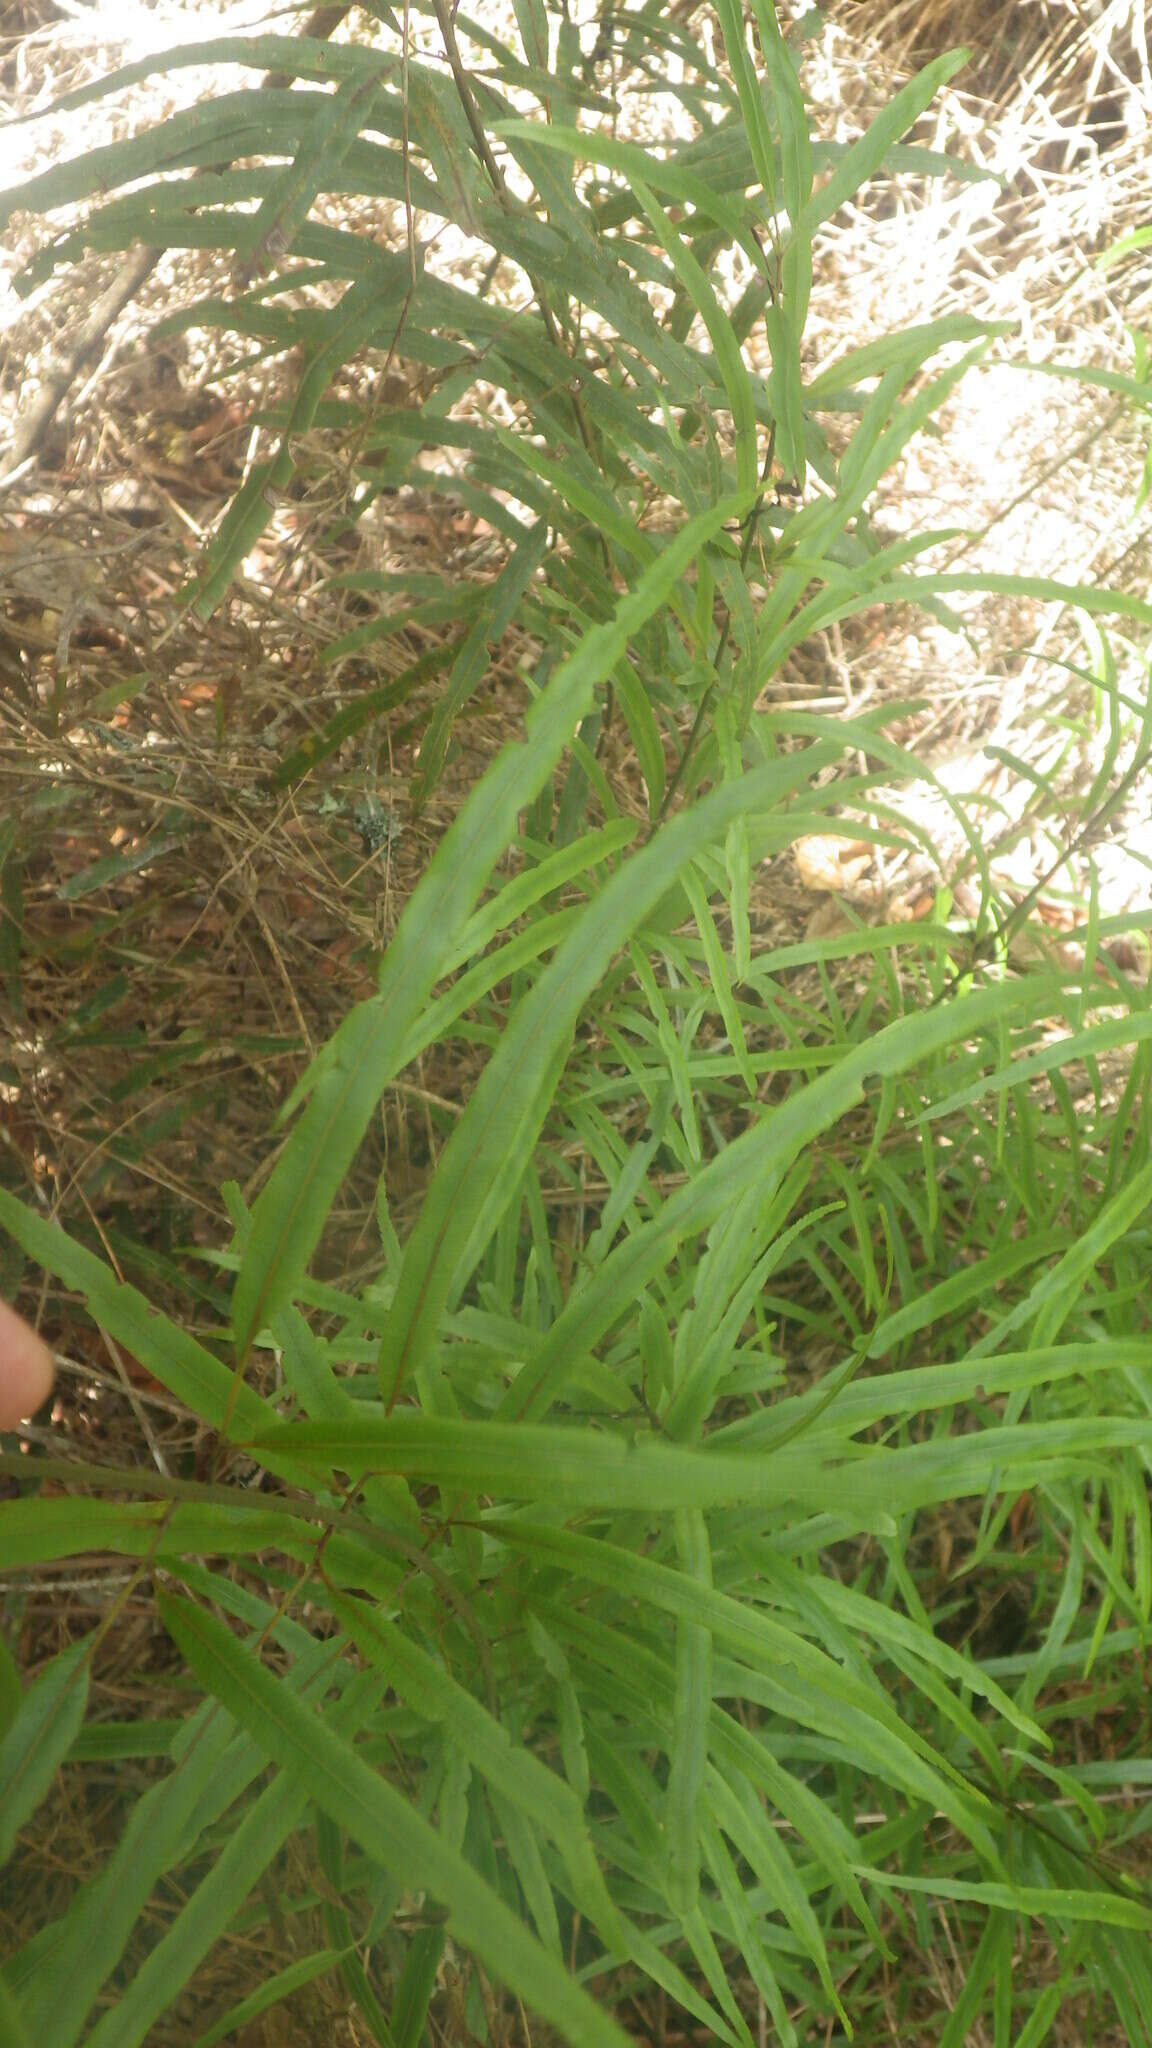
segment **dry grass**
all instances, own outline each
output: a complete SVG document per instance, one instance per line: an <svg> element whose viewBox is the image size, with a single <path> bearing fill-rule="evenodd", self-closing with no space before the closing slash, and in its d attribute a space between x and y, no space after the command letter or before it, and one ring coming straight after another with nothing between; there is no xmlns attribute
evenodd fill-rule
<svg viewBox="0 0 1152 2048"><path fill-rule="evenodd" d="M1065 581L1096 580L1142 595L1152 579L1152 528L1146 511L1133 517L1148 449L1147 425L1103 391L1014 367L1044 361L1132 373L1129 333L1148 319L1148 269L1137 258L1103 271L1096 259L1142 218L1146 204L1147 131L1152 109L1141 7L1019 3L949 6L866 0L833 8L811 79L831 132L852 133L863 111L882 105L890 83L961 42L974 54L912 139L950 151L994 174L984 183L950 188L899 180L878 206L866 195L829 225L808 334L814 363L823 363L863 340L954 311L1015 323L1018 333L962 384L941 415L941 434L920 437L884 485L875 523L886 538L961 526L967 532L928 555L927 564L963 571L1011 571ZM1059 809L1021 837L1013 823L1026 791L1017 772L995 768L992 747L1019 757L1070 800L1091 776L1092 732L1071 748L1060 722L1087 704L1061 663L1092 667L1091 653L1069 616L1019 598L959 596L949 601L969 628L963 636L910 616L881 615L852 646L826 646L824 667L856 705L897 695L928 700L917 743L947 767L951 786L983 791L1007 805L1011 881L1025 888L1067 847L1073 828ZM1102 893L1116 910L1148 902L1149 790L1142 784L1095 838ZM1143 661L1118 644L1118 682L1140 700L1145 686ZM1084 901L1090 875L1083 859L1061 878L1060 891ZM811 675L812 650L802 650L797 665Z"/></svg>

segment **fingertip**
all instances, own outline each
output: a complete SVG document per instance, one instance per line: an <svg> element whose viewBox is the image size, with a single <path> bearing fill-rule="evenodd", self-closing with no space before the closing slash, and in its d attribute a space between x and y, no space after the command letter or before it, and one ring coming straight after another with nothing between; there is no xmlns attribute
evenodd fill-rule
<svg viewBox="0 0 1152 2048"><path fill-rule="evenodd" d="M0 1300L0 1428L10 1428L16 1423L33 1415L49 1397L54 1381L54 1367L51 1352L36 1333L5 1303Z"/></svg>

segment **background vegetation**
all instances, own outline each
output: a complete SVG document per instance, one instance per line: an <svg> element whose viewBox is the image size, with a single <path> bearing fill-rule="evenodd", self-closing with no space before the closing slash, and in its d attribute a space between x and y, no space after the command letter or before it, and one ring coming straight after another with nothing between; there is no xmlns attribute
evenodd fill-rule
<svg viewBox="0 0 1152 2048"><path fill-rule="evenodd" d="M295 34L156 15L148 54L78 82L53 75L68 38L32 23L10 61L72 143L5 199L37 384L8 456L4 871L6 1283L45 1315L65 1361L61 1401L4 1453L0 1847L12 1875L0 2032L44 2046L247 2038L514 2042L1150 2039L1144 1652L1152 1597L1148 1085L1146 371L1135 175L1149 72L1138 10L1003 9L972 66L928 10L664 7L456 11L322 8ZM993 147L963 93L999 67L1043 119ZM68 313L80 344L53 369L34 327ZM105 340L130 293L153 311L141 345ZM107 133L68 127L111 105Z"/></svg>

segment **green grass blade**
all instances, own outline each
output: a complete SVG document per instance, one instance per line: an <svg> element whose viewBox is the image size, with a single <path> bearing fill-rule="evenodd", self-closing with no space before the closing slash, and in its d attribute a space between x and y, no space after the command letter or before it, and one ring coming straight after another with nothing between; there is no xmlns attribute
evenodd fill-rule
<svg viewBox="0 0 1152 2048"><path fill-rule="evenodd" d="M11 1857L18 1832L46 1798L59 1767L68 1754L84 1718L89 1682L89 1646L82 1640L55 1658L25 1693L0 1747L0 1867Z"/></svg>
<svg viewBox="0 0 1152 2048"><path fill-rule="evenodd" d="M717 0L716 12L720 22L727 56L738 94L744 132L759 181L771 204L775 207L778 182L775 145L758 82L752 64L745 32L743 10L738 0Z"/></svg>
<svg viewBox="0 0 1152 2048"><path fill-rule="evenodd" d="M221 1429L232 1413L238 1426L251 1429L272 1412L256 1394L242 1384L236 1389L233 1373L176 1323L152 1310L138 1290L119 1281L101 1261L40 1215L0 1189L0 1222L29 1257L83 1296L95 1321L135 1356L158 1381L200 1417Z"/></svg>
<svg viewBox="0 0 1152 2048"><path fill-rule="evenodd" d="M362 45L336 43L314 37L272 35L258 36L230 36L187 43L111 71L92 82L61 96L48 108L18 118L36 119L40 112L67 113L149 79L180 69L213 65L246 66L254 70L320 82L341 81L378 73L383 65L396 71L399 61Z"/></svg>
<svg viewBox="0 0 1152 2048"><path fill-rule="evenodd" d="M977 1788L962 1781L952 1765L900 1719L879 1688L845 1671L833 1658L763 1612L618 1545L543 1525L493 1519L488 1527L513 1549L541 1559L550 1559L573 1575L610 1588L626 1601L654 1604L678 1619L691 1617L710 1630L717 1645L725 1645L755 1672L786 1674L793 1682L794 1709L806 1725L841 1728L846 1739L858 1743L885 1782L904 1785L914 1798L927 1797L949 1814L996 1868L999 1863L990 1830L995 1808Z"/></svg>
<svg viewBox="0 0 1152 2048"><path fill-rule="evenodd" d="M914 602L921 596L960 591L988 593L1036 598L1044 601L1081 608L1090 614L1112 615L1130 618L1146 626L1152 625L1152 603L1123 591L1080 584L1067 584L1052 578L989 572L950 572L937 575L901 578L896 588L907 590Z"/></svg>
<svg viewBox="0 0 1152 2048"><path fill-rule="evenodd" d="M565 1377L569 1357L590 1351L646 1284L662 1271L676 1244L687 1235L706 1228L750 1186L766 1184L771 1175L784 1170L863 1095L867 1076L895 1074L1025 1008L1034 1000L1018 988L1000 987L975 992L943 1008L898 1020L840 1058L835 1066L728 1145L722 1154L666 1201L656 1217L609 1256L556 1322L509 1401L510 1412L539 1415Z"/></svg>
<svg viewBox="0 0 1152 2048"><path fill-rule="evenodd" d="M1093 1891L1055 1886L1051 1888L989 1882L972 1883L940 1877L919 1877L911 1874L871 1872L872 1881L894 1890L905 1890L929 1896L975 1903L986 1909L1001 1909L1053 1921L1094 1922L1103 1926L1152 1931L1152 1904L1116 1891Z"/></svg>
<svg viewBox="0 0 1152 2048"><path fill-rule="evenodd" d="M732 416L735 436L738 491L751 495L755 492L759 465L756 415L751 380L730 320L719 304L708 278L646 183L635 179L634 190L683 287L695 307L712 341Z"/></svg>
<svg viewBox="0 0 1152 2048"><path fill-rule="evenodd" d="M211 1866L170 1926L139 1967L131 1983L87 2037L87 2048L137 2048L222 1935L307 1812L309 1800L306 1784L276 1776L229 1833ZM384 1686L377 1677L360 1674L330 1711L332 1728L346 1735L357 1731L378 1702Z"/></svg>
<svg viewBox="0 0 1152 2048"><path fill-rule="evenodd" d="M2 1978L0 1978L0 2038L5 2044L5 2048L33 2048L33 2035L29 2030L14 1995Z"/></svg>
<svg viewBox="0 0 1152 2048"><path fill-rule="evenodd" d="M457 953L447 961L447 973L480 952L519 918L528 914L543 898L564 889L578 877L625 850L634 841L638 830L635 819L621 819L556 850L550 851L501 887L497 894L472 916L461 937Z"/></svg>
<svg viewBox="0 0 1152 2048"><path fill-rule="evenodd" d="M904 1417L937 1408L976 1403L984 1390L987 1395L1016 1394L1067 1378L1120 1370L1152 1371L1152 1341L1135 1337L1113 1340L1098 1338L1047 1349L977 1355L855 1380L840 1389L826 1415L829 1433L847 1436L890 1417ZM715 1446L760 1440L770 1445L778 1435L781 1441L812 1425L825 1410L826 1394L821 1384L803 1394L775 1403L770 1411L757 1411L713 1432L710 1442Z"/></svg>
<svg viewBox="0 0 1152 2048"><path fill-rule="evenodd" d="M808 215L813 173L808 117L800 87L772 5L765 0L754 0L754 13L775 108L780 144L782 194L790 225L781 266L781 293L764 314L772 357L770 392L776 428L776 451L786 474L802 486L806 475L801 347L812 285L812 228Z"/></svg>
<svg viewBox="0 0 1152 2048"><path fill-rule="evenodd" d="M547 536L547 527L542 520L517 547L491 587L482 612L469 631L455 659L445 686L438 698L421 744L418 770L413 782L413 802L418 812L439 781L453 725L489 669L490 648L501 641L521 605L527 589L543 559Z"/></svg>
<svg viewBox="0 0 1152 2048"><path fill-rule="evenodd" d="M341 745L387 711L401 705L417 686L448 664L456 655L457 643L451 641L429 649L390 683L359 694L354 702L342 708L282 760L270 778L270 787L279 790L301 779L337 751Z"/></svg>
<svg viewBox="0 0 1152 2048"><path fill-rule="evenodd" d="M959 48L935 59L895 94L862 137L849 146L826 182L815 192L804 210L804 224L809 235L847 203L880 168L889 150L928 107L940 89L968 62L970 52Z"/></svg>
<svg viewBox="0 0 1152 2048"><path fill-rule="evenodd" d="M366 1525L364 1540L331 1532L339 1518L335 1509L308 1502L298 1514L260 1505L269 1497L258 1494L246 1501L242 1489L229 1489L239 1496L233 1504L152 1501L123 1504L70 1498L24 1499L0 1504L0 1524L6 1543L5 1557L14 1567L83 1556L99 1549L130 1557L167 1559L201 1555L251 1557L273 1548L310 1565L321 1537L320 1523L326 1523L331 1534L325 1550L326 1568L336 1582L372 1589L383 1599L391 1596L402 1573L394 1543L373 1525ZM119 1490L133 1487L133 1473L116 1471L112 1480ZM147 1491L149 1474L136 1483Z"/></svg>
<svg viewBox="0 0 1152 2048"><path fill-rule="evenodd" d="M377 1408L347 1421L284 1424L247 1442L248 1448L324 1472L335 1466L357 1480L374 1471L395 1473L457 1493L494 1494L521 1501L549 1500L568 1507L671 1511L678 1507L711 1508L753 1501L765 1505L799 1501L814 1506L834 1487L842 1513L862 1516L862 1526L884 1526L885 1470L898 1454L863 1446L833 1473L814 1465L807 1445L784 1446L770 1459L672 1446L650 1438L635 1441L587 1428L470 1422L404 1407L386 1415Z"/></svg>
<svg viewBox="0 0 1152 2048"><path fill-rule="evenodd" d="M344 1951L325 1949L295 1961L265 1980L256 1990L233 2006L193 2043L193 2048L217 2048L217 2044L232 2034L241 2032L275 2005L339 1966Z"/></svg>
<svg viewBox="0 0 1152 2048"><path fill-rule="evenodd" d="M743 1877L739 1875L715 1824L710 1822L705 1831L704 1846L708 1866L729 1921L731 1937L771 2019L782 2048L797 2048L798 2039L768 1953L760 1937L758 1914L748 1905Z"/></svg>
<svg viewBox="0 0 1152 2048"><path fill-rule="evenodd" d="M431 1356L445 1307L500 1219L496 1201L507 1159L527 1156L549 1101L549 1078L573 1031L582 1006L630 935L664 896L679 870L743 811L777 805L827 757L825 749L780 760L717 792L668 824L632 861L622 865L589 907L520 1006L447 1144L410 1240L381 1355L382 1384L391 1399L412 1376L421 1374Z"/></svg>
<svg viewBox="0 0 1152 2048"><path fill-rule="evenodd" d="M506 748L463 807L411 897L381 972L380 994L352 1011L324 1051L305 1110L253 1211L252 1230L233 1296L233 1325L238 1353L243 1358L271 1314L290 1301L316 1246L333 1200L445 960L452 957L491 870L515 834L518 813L534 798L592 703L594 688L612 669L635 633L665 600L693 558L725 521L747 508L738 500L717 505L688 523L647 570L608 624L590 630L529 714L527 740Z"/></svg>
<svg viewBox="0 0 1152 2048"><path fill-rule="evenodd" d="M545 126L537 122L509 121L493 123L493 134L503 137L523 136L535 145L561 152L574 161L586 160L616 170L634 190L637 180L646 180L652 187L692 206L701 216L713 220L738 242L746 237L747 223L743 210L729 203L710 182L676 165L675 160L662 161L635 144L626 143L603 132L590 134L558 124Z"/></svg>
<svg viewBox="0 0 1152 2048"><path fill-rule="evenodd" d="M494 1976L555 2026L566 2040L585 2048L626 2048L627 2037L529 1933L496 1894L386 1780L373 1771L341 1737L276 1679L219 1623L190 1603L164 1598L161 1605L166 1626L203 1683L251 1733L268 1755L305 1787L311 1799L375 1860L384 1860L406 1886L426 1890L448 1908L451 1932L477 1955Z"/></svg>
<svg viewBox="0 0 1152 2048"><path fill-rule="evenodd" d="M35 2037L45 2048L73 2048L103 1983L116 1965L143 1913L156 1883L179 1862L198 1833L212 1786L221 1784L227 1751L234 1742L234 1726L218 1713L213 1726L207 1709L186 1724L187 1755L160 1784L152 1787L136 1802L120 1841L96 1877L82 1889L62 1920L42 1932L36 1956L17 1955L6 1968L13 1990L18 1994Z"/></svg>
<svg viewBox="0 0 1152 2048"><path fill-rule="evenodd" d="M973 1346L973 1357L995 1349L999 1340L1035 1318L1033 1335L1038 1349L1051 1347L1065 1320L1080 1299L1088 1278L1119 1238L1123 1238L1152 1202L1152 1163L1134 1174L1110 1200L1102 1204L1090 1223L1054 1266L1037 1281L1027 1297Z"/></svg>
<svg viewBox="0 0 1152 2048"><path fill-rule="evenodd" d="M390 66L382 63L378 71L361 77L354 74L340 82L333 93L320 103L292 165L266 194L255 216L255 245L245 261L249 276L262 274L290 250L317 197L355 139L361 119Z"/></svg>
<svg viewBox="0 0 1152 2048"><path fill-rule="evenodd" d="M686 1616L676 1626L676 1682L673 1728L665 1822L669 1848L669 1895L674 1911L685 1917L699 1905L701 1802L708 1755L708 1737L712 1698L712 1638L707 1628ZM711 1586L711 1552L704 1516L697 1510L679 1509L674 1516L681 1569L703 1586Z"/></svg>

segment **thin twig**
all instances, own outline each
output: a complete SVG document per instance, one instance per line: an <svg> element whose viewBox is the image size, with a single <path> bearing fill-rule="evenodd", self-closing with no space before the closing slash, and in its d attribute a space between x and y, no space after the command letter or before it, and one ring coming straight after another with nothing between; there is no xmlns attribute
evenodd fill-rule
<svg viewBox="0 0 1152 2048"><path fill-rule="evenodd" d="M999 948L1006 948L1018 931L1024 926L1039 902L1046 887L1075 856L1108 817L1114 812L1147 769L1148 753L1141 751L1115 786L1085 821L1068 845L1043 872L1021 900L1008 914L994 922L990 931L978 938L968 961L957 966L933 1000L931 1007L936 1007L955 993L963 979L983 960Z"/></svg>
<svg viewBox="0 0 1152 2048"><path fill-rule="evenodd" d="M449 66L476 151L501 206L509 213L517 211L487 137L471 83L461 56L448 0L432 0ZM579 388L579 378L574 378L567 391L584 448L598 470L603 473L595 437ZM544 289L531 270L527 272L550 346L562 353L567 353L560 329ZM614 688L609 678L605 695L605 716L595 751L599 754L612 722L614 705ZM597 537L605 571L611 585L611 557L602 532Z"/></svg>
<svg viewBox="0 0 1152 2048"><path fill-rule="evenodd" d="M688 739L665 790L658 817L648 837L664 822L698 743L706 715L719 681L719 670L726 651L731 632L732 610L726 606L720 636L712 663L714 674L699 702ZM741 574L745 571L764 502L764 495L762 490L745 520L740 558ZM762 474L763 483L767 483L774 457L775 427L773 422Z"/></svg>

